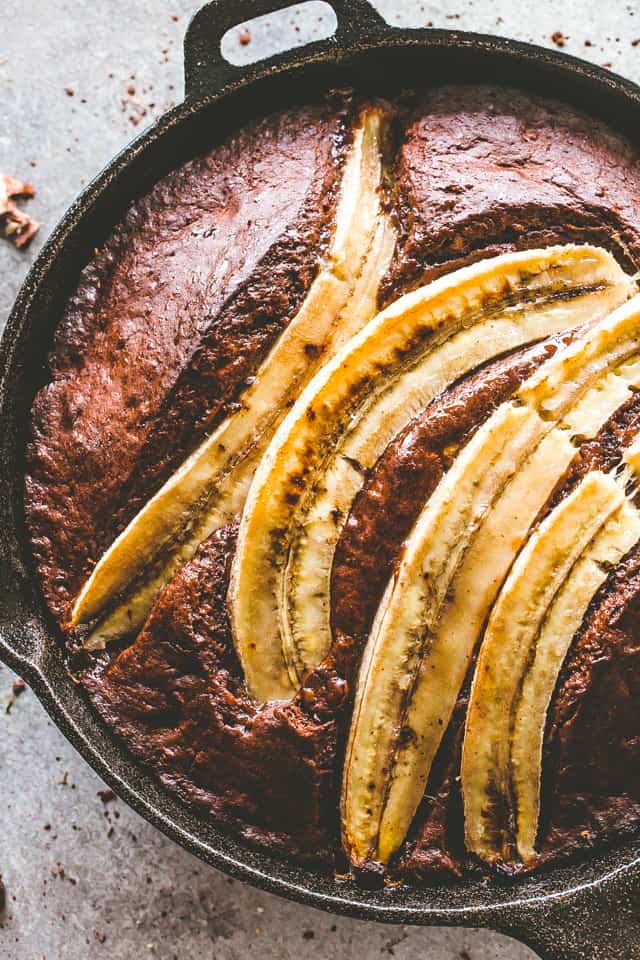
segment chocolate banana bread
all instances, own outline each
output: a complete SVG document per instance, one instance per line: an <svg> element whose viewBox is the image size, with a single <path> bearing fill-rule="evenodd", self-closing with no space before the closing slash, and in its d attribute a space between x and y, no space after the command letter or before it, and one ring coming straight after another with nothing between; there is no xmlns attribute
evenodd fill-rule
<svg viewBox="0 0 640 960"><path fill-rule="evenodd" d="M640 160L633 146L600 121L513 89L463 86L431 89L390 104L342 92L323 103L270 116L173 172L133 205L85 268L57 328L48 382L35 397L26 455L25 510L39 582L72 664L95 708L135 757L186 803L251 844L370 884L387 880L422 884L475 871L529 872L633 833L640 823L640 646L640 503L636 493L635 446L640 426L640 307L633 275L640 265ZM512 733L483 755L483 696ZM517 744L529 729L541 742L522 763ZM501 610L528 610L516 637L513 623ZM503 675L513 675L509 696L490 693ZM571 522L577 547L559 546ZM541 588L524 595L539 572Z"/></svg>

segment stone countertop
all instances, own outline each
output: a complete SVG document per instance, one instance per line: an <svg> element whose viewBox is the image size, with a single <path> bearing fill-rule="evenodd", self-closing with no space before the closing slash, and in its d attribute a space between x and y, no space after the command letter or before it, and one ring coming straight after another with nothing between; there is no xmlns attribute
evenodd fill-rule
<svg viewBox="0 0 640 960"><path fill-rule="evenodd" d="M83 960L88 956L124 960L134 958L239 960L259 952L263 960L395 957L400 960L524 960L535 955L521 945L490 932L382 926L333 917L276 898L229 879L185 853L110 794L54 726L29 690L13 696L14 674L0 666L0 872L6 886L6 907L0 914L0 960ZM0 27L0 171L34 183L38 196L22 205L42 226L30 248L22 253L0 239L0 330L26 272L48 234L73 198L128 140L182 97L182 37L189 18L199 5L198 0L105 0L95 4L77 0L3 0ZM407 26L434 25L496 33L563 49L640 81L640 9L635 2L588 0L537 0L535 6L512 0L376 0L376 6L391 23ZM275 35L306 39L327 23L326 13L317 6L252 29L240 44L237 30L228 46L245 59L269 49Z"/></svg>

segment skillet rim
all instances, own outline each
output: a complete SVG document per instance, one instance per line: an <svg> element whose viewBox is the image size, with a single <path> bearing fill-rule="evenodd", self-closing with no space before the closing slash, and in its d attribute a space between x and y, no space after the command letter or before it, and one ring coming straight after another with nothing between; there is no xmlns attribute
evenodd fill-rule
<svg viewBox="0 0 640 960"><path fill-rule="evenodd" d="M76 695L65 677L65 689L60 689L60 655L45 663L37 644L54 640L40 603L35 625L32 606L19 603L7 635L8 612L0 610L3 626L0 636L0 654L7 664L25 677L58 727L94 769L137 812L186 849L221 870L271 892L336 913L391 922L484 925L507 930L519 908L532 907L612 884L622 890L628 875L637 874L640 863L640 844L634 841L611 848L585 862L555 867L553 871L518 880L516 885L493 882L488 887L469 877L450 887L367 891L350 884L337 884L262 851L251 850L244 841L214 830L212 843L194 835L187 824L189 816L171 817L147 795L145 777L136 776L137 763L116 736L94 716L92 725L101 727L99 737L109 741L130 775L122 776L97 747L66 700L65 694ZM322 58L345 63L353 52L344 46L347 34L342 35L342 45L325 43L321 52L303 47L243 70L218 68L219 87L203 95L189 96L121 150L70 206L43 247L19 293L0 343L0 416L15 428L12 394L30 364L21 351L37 299L52 274L54 278L67 241L95 216L97 202L152 147L189 120L271 77L299 72ZM358 37L357 56L371 56L385 49L419 48L425 55L429 50L468 51L527 64L597 86L603 94L620 98L626 110L640 112L640 88L631 82L581 60L532 45L488 35L450 30L404 30L388 27L384 35ZM4 513L12 491L5 488L12 440L19 444L21 437L10 432L0 451L0 495ZM11 574L30 581L30 574L6 545L0 545L0 561L12 567ZM35 629L32 650L22 652L14 647L17 631ZM29 550L17 525L10 533L16 535L23 555Z"/></svg>

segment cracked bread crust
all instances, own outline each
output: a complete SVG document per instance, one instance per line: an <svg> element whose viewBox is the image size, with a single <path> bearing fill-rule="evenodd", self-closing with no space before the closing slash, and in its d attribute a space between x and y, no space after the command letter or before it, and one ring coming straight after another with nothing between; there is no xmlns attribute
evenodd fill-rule
<svg viewBox="0 0 640 960"><path fill-rule="evenodd" d="M603 124L560 103L529 96L512 88L454 86L432 89L414 106L394 170L395 191L390 201L399 232L395 258L380 291L381 302L388 303L401 294L456 268L487 256L556 243L591 243L607 248L631 272L640 266L640 163L633 146Z"/></svg>
<svg viewBox="0 0 640 960"><path fill-rule="evenodd" d="M39 574L50 609L59 622L66 620L71 600L103 550L208 430L232 408L240 391L304 299L329 242L341 162L347 146L348 108L327 105L287 112L245 129L220 147L168 175L132 207L84 272L59 326L50 359L51 381L37 394L32 413L32 436L27 451L26 514Z"/></svg>

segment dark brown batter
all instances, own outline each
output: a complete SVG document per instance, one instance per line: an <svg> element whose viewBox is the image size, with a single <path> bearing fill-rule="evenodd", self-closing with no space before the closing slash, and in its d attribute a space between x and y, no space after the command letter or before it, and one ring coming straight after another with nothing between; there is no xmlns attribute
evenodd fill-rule
<svg viewBox="0 0 640 960"><path fill-rule="evenodd" d="M588 850L600 842L636 831L640 819L640 748L638 698L640 694L640 548L636 547L612 573L594 601L564 666L549 717L543 774L546 791L546 808L543 812L542 831L545 841L541 856L546 859ZM640 416L636 403L636 428Z"/></svg>
<svg viewBox="0 0 640 960"><path fill-rule="evenodd" d="M243 387L305 296L331 235L339 173L354 107L317 106L272 117L173 173L135 204L84 272L61 322L51 357L51 381L36 397L27 462L25 507L40 579L53 616L64 626L69 605L101 552L195 444L239 400ZM460 448L483 421L568 337L557 337L491 362L446 391L406 428L381 457L354 504L337 548L332 577L333 648L291 703L256 708L246 693L228 626L226 590L236 528L228 527L210 537L163 591L141 633L124 649L73 659L100 714L170 789L249 841L328 868L340 863L338 806L342 756L360 655L384 587L412 524ZM567 241L587 241L608 247L627 268L640 265L640 166L636 154L617 134L566 107L501 89L456 87L432 91L418 98L398 148L388 200L400 234L382 296L387 300L463 263L500 252ZM640 694L640 548L611 575L594 600L565 664L549 717L545 753L541 863L549 863L636 828L640 819L638 698ZM473 868L464 852L458 774L467 693L464 689L433 768L426 796L391 872L416 884ZM619 461L621 447L640 429L640 400L635 397L578 454L547 507L566 495L588 469L612 469Z"/></svg>
<svg viewBox="0 0 640 960"><path fill-rule="evenodd" d="M334 194L346 136L344 109L318 107L282 114L243 131L220 148L169 175L131 208L94 260L89 263L60 323L50 361L52 380L37 396L33 410L33 437L27 452L26 509L38 569L48 603L57 620L65 620L68 606L101 553L205 433L226 411L304 298L329 240L335 203Z"/></svg>
<svg viewBox="0 0 640 960"><path fill-rule="evenodd" d="M400 233L397 252L381 296L388 300L445 272L477 259L511 250L540 247L558 242L592 243L609 249L628 269L640 265L640 165L637 154L626 141L603 124L558 102L548 102L504 87L439 87L422 97L411 118L397 158L395 180L397 187L392 203Z"/></svg>
<svg viewBox="0 0 640 960"><path fill-rule="evenodd" d="M295 704L275 704L258 711L245 691L231 640L225 604L229 562L235 539L235 529L229 528L211 536L163 592L138 639L109 663L107 659L85 675L85 683L102 715L123 735L135 753L155 765L165 783L236 829L247 839L260 841L302 859L330 858L334 833L330 815L335 753L335 724L330 720L318 720Z"/></svg>
<svg viewBox="0 0 640 960"><path fill-rule="evenodd" d="M234 653L225 602L228 568L234 542L232 530L210 538L163 592L138 640L113 659L87 671L84 680L103 716L123 734L136 753L155 762L165 780L224 820L240 819L243 834L271 843L288 831L290 852L324 859L337 844L338 832L336 801L341 766L337 759L348 722L353 687L363 640L404 535L446 468L443 452L455 442L462 443L497 405L512 394L524 376L554 352L557 340L520 351L449 390L388 449L357 502L339 546L334 575L333 608L336 642L325 662L309 675L297 699L287 706L269 705L257 711L244 689L240 666ZM357 560L369 548L381 568L375 579ZM386 556L380 555L379 524L398 534L386 540ZM348 630L353 621L361 623L362 633ZM381 484L391 481L384 498L380 499ZM408 458L414 469L403 471Z"/></svg>
<svg viewBox="0 0 640 960"><path fill-rule="evenodd" d="M124 736L136 754L155 764L164 782L236 828L246 839L286 850L294 857L331 863L339 841L336 804L342 748L349 719L351 692L363 641L405 534L448 465L454 445L463 443L497 405L510 397L524 378L555 351L560 337L487 365L446 392L387 449L356 502L340 543L334 569L333 613L336 641L327 660L308 676L302 691L291 704L256 708L247 696L232 643L225 605L226 581L234 540L233 529L211 537L163 593L139 639L112 660L107 657L86 672L85 683L102 715ZM611 719L615 733L618 711L626 715L619 760L602 756L611 730L587 741L594 752L579 760L571 742L567 761L593 786L591 796L576 806L560 788L554 788L548 839L542 850L543 863L582 845L586 830L592 842L638 820L640 800L615 791L626 782L627 728L638 726L629 695L620 699ZM439 874L461 873L465 865L461 804L457 780L467 693L465 689L435 763L425 798L395 869L398 875L422 883ZM640 398L633 397L580 452L550 503L567 494L587 469L609 469L619 461L620 449L640 427ZM607 683L602 689L589 678L579 686L577 697L584 715L594 720L609 711ZM612 669L638 684L638 643L620 665L614 642L607 647ZM617 797L616 811L593 826L594 810L607 809L611 795ZM581 656L581 669L590 671L592 660ZM360 562L363 556L376 557L369 567ZM562 716L564 698L553 709ZM600 591L606 599L614 585ZM592 778L597 765L599 782Z"/></svg>

